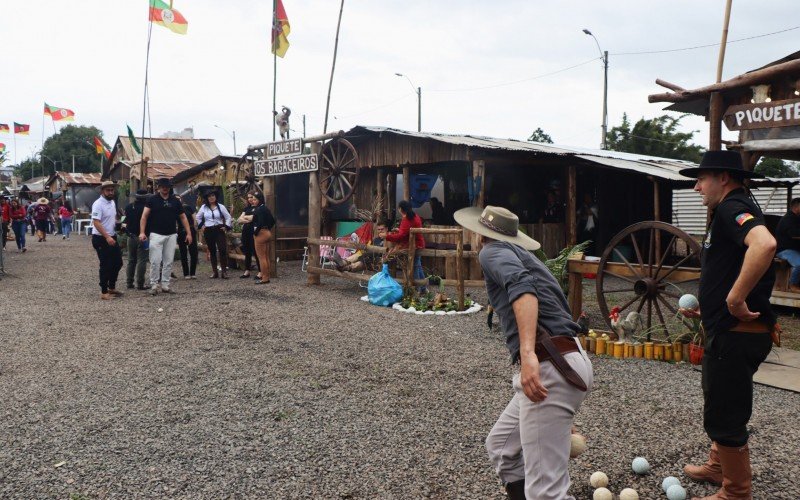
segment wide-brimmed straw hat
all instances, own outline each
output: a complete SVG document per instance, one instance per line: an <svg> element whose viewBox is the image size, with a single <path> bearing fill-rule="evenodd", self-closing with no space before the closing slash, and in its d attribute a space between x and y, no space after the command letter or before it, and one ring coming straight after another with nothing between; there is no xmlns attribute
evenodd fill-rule
<svg viewBox="0 0 800 500"><path fill-rule="evenodd" d="M47 198L43 197L37 200L37 203L42 204L49 204L49 200Z"/></svg>
<svg viewBox="0 0 800 500"><path fill-rule="evenodd" d="M103 181L101 185L101 189L103 189L107 187L112 187L116 188L118 186L117 185L114 181L110 180L105 180L107 181Z"/></svg>
<svg viewBox="0 0 800 500"><path fill-rule="evenodd" d="M679 174L691 178L696 178L700 175L701 171L718 172L726 171L741 178L764 178L763 175L750 171L744 169L740 153L733 151L706 151L702 158L699 167L680 169Z"/></svg>
<svg viewBox="0 0 800 500"><path fill-rule="evenodd" d="M510 242L531 251L541 248L540 243L519 231L519 218L512 212L502 207L488 206L486 208L470 207L459 210L454 213L455 221L464 228L481 235L496 240Z"/></svg>

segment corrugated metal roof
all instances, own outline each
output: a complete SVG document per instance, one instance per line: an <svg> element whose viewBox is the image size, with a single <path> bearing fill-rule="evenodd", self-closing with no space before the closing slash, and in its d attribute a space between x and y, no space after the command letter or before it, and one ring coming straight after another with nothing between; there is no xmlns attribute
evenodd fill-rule
<svg viewBox="0 0 800 500"><path fill-rule="evenodd" d="M101 173L79 173L57 172L57 175L67 184L80 184L97 185L101 184Z"/></svg>
<svg viewBox="0 0 800 500"><path fill-rule="evenodd" d="M153 180L166 177L172 179L176 175L198 165L200 163L188 162L148 162L147 167L147 175L148 179ZM131 172L134 173L138 170L128 162L122 162L131 168Z"/></svg>
<svg viewBox="0 0 800 500"><path fill-rule="evenodd" d="M369 126L357 126L346 133L345 137L357 137L365 132L377 134L387 133L437 141L452 144L484 149L529 152L533 154L571 156L613 168L636 171L648 175L672 181L692 181L678 174L679 169L698 166L694 162L612 151L574 147L512 139L502 139L480 136L416 132L385 127Z"/></svg>
<svg viewBox="0 0 800 500"><path fill-rule="evenodd" d="M178 163L188 162L194 165L202 163L221 154L213 139L176 139L158 138L148 139L137 138L138 145L143 148L144 156L149 157L153 162ZM140 161L141 155L135 152L128 136L117 136L122 152L117 161L136 162Z"/></svg>

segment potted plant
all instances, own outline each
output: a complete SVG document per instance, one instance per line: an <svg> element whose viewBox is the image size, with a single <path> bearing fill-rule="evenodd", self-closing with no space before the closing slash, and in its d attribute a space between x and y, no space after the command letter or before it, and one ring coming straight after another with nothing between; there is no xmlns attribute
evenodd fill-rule
<svg viewBox="0 0 800 500"><path fill-rule="evenodd" d="M691 326L692 340L689 347L689 359L692 364L697 365L701 364L704 352L705 339L705 331L699 318L690 318Z"/></svg>

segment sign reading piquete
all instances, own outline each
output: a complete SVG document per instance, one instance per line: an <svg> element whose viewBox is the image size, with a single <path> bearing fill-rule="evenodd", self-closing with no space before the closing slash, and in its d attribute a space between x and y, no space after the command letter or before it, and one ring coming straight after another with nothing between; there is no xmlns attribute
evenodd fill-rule
<svg viewBox="0 0 800 500"><path fill-rule="evenodd" d="M280 175L314 171L318 170L318 156L315 154L309 154L305 155L301 154L303 150L302 139L293 139L291 140L268 143L266 150L266 154L267 158L263 160L258 160L254 162L254 174L259 177Z"/></svg>

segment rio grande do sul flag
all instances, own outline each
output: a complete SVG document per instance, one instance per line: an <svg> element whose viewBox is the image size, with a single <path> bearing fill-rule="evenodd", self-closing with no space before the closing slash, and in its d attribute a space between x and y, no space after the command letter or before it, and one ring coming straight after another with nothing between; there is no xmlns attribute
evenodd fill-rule
<svg viewBox="0 0 800 500"><path fill-rule="evenodd" d="M149 10L149 20L156 24L163 26L178 34L186 34L188 29L188 23L181 13L176 10L172 9L172 1L169 5L161 0L149 0L150 9Z"/></svg>
<svg viewBox="0 0 800 500"><path fill-rule="evenodd" d="M30 129L30 125L28 124L22 124L15 122L14 123L14 133L18 135L29 135Z"/></svg>
<svg viewBox="0 0 800 500"><path fill-rule="evenodd" d="M271 39L272 43L271 52L283 59L289 47L288 35L290 34L290 26L287 15L281 0L277 0L275 15L273 20L272 35Z"/></svg>
<svg viewBox="0 0 800 500"><path fill-rule="evenodd" d="M111 155L109 150L107 149L102 141L99 137L95 136L94 138L94 142L96 149L96 153L99 154L103 154L106 158L106 159L110 158Z"/></svg>
<svg viewBox="0 0 800 500"><path fill-rule="evenodd" d="M44 114L49 115L53 121L74 121L74 112L71 110L65 108L61 108L49 105L45 102L44 109Z"/></svg>
<svg viewBox="0 0 800 500"><path fill-rule="evenodd" d="M0 133L7 133L10 131L9 126L8 124L0 124Z"/></svg>
<svg viewBox="0 0 800 500"><path fill-rule="evenodd" d="M0 144L0 153L4 152L6 148L5 144L1 143Z"/></svg>

